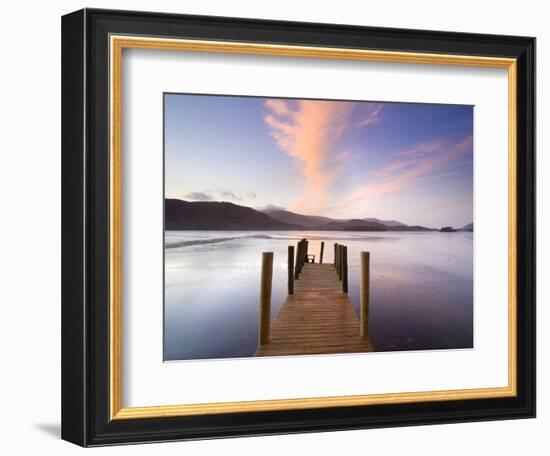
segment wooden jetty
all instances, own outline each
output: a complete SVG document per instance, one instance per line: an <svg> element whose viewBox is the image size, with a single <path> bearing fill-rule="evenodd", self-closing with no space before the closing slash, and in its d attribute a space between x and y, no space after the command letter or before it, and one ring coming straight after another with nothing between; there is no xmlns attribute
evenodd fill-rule
<svg viewBox="0 0 550 456"><path fill-rule="evenodd" d="M358 319L348 295L347 260L347 247L335 243L335 259L333 264L314 263L314 258L307 253L308 241L304 239L298 243L295 265L294 261L294 246L288 246L288 296L274 320L270 323L271 291L271 284L273 253L267 252L263 254L259 322L259 341L256 356L323 354L368 352L373 351L368 335L369 252L361 253L361 303L360 319ZM324 243L321 243L321 253L324 249ZM323 253L319 256L321 262Z"/></svg>

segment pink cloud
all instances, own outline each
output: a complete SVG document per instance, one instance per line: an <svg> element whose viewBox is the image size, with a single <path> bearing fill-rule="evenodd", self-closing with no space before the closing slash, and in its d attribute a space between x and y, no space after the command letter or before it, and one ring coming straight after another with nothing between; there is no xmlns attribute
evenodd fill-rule
<svg viewBox="0 0 550 456"><path fill-rule="evenodd" d="M292 109L290 102L279 100L266 100L265 105L268 111L264 118L271 135L279 147L294 159L302 171L305 179L306 192L303 198L296 204L296 209L311 213L319 210L324 206L327 190L330 185L339 174L338 166L330 166L334 162L345 158L345 152L338 150L338 143L349 124L349 120L354 104L346 102L341 102L302 100L296 102L296 109Z"/></svg>
<svg viewBox="0 0 550 456"><path fill-rule="evenodd" d="M265 103L265 107L272 111L276 115L282 116L292 113L288 105L285 101L277 99L268 99Z"/></svg>
<svg viewBox="0 0 550 456"><path fill-rule="evenodd" d="M378 196L400 191L410 186L420 179L447 166L452 161L472 151L472 137L468 136L458 143L451 143L440 141L425 144L421 144L417 147L397 154L400 158L375 172L373 180L367 184L356 189L350 196L350 202L356 202Z"/></svg>

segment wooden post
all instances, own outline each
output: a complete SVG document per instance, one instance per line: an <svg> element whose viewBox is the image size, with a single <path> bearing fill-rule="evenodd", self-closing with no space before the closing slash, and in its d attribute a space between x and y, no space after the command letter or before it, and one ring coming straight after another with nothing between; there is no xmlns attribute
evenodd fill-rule
<svg viewBox="0 0 550 456"><path fill-rule="evenodd" d="M361 252L361 265L360 288L360 332L362 337L368 338L369 334L368 328L369 310L369 299L370 277L370 252Z"/></svg>
<svg viewBox="0 0 550 456"><path fill-rule="evenodd" d="M324 241L321 242L320 256L319 260L319 264L322 264L323 262L324 245Z"/></svg>
<svg viewBox="0 0 550 456"><path fill-rule="evenodd" d="M335 245L335 268L338 275L339 267L339 245L337 242Z"/></svg>
<svg viewBox="0 0 550 456"><path fill-rule="evenodd" d="M260 346L269 343L270 316L271 299L272 287L273 257L273 252L262 252L262 259L261 280L260 289L259 325L258 341Z"/></svg>
<svg viewBox="0 0 550 456"><path fill-rule="evenodd" d="M342 280L343 274L343 250L344 246L343 245L339 245L339 249L338 258L339 262L338 275L339 280Z"/></svg>
<svg viewBox="0 0 550 456"><path fill-rule="evenodd" d="M339 254L340 250L339 245L338 243L336 246L336 271L338 276L339 274L339 269L340 265L339 260Z"/></svg>
<svg viewBox="0 0 550 456"><path fill-rule="evenodd" d="M295 269L294 274L294 278L297 279L299 278L300 268L300 263L301 253L302 243L300 240L297 245L296 258Z"/></svg>
<svg viewBox="0 0 550 456"><path fill-rule="evenodd" d="M338 247L338 276L341 281L342 265L342 249L343 245L339 244Z"/></svg>
<svg viewBox="0 0 550 456"><path fill-rule="evenodd" d="M344 293L348 293L348 269L347 250L347 246L343 246L342 251L342 290Z"/></svg>
<svg viewBox="0 0 550 456"><path fill-rule="evenodd" d="M298 242L298 247L296 255L295 279L298 279L302 271L305 262L307 257L307 253L308 243L306 239L303 239Z"/></svg>
<svg viewBox="0 0 550 456"><path fill-rule="evenodd" d="M294 246L288 246L288 294L292 296L294 289Z"/></svg>
<svg viewBox="0 0 550 456"><path fill-rule="evenodd" d="M299 272L301 273L303 266L304 257L305 243L303 239L301 242L301 246L299 262L300 266Z"/></svg>

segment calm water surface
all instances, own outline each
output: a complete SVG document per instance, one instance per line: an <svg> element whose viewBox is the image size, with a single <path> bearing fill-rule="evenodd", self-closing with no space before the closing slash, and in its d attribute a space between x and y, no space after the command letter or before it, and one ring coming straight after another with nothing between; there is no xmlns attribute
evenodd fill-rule
<svg viewBox="0 0 550 456"><path fill-rule="evenodd" d="M348 245L349 281L349 294L357 313L359 306L359 255L361 251L371 251L370 339L376 351L455 348L473 347L473 233L405 232L301 232L183 231L167 231L165 238L165 315L164 360L200 359L251 356L257 349L257 326L261 255L265 251L274 251L274 268L271 318L275 318L286 297L287 287L287 247L305 236L309 241L309 252L319 257L320 242L325 241L325 262L333 262L333 242Z"/></svg>

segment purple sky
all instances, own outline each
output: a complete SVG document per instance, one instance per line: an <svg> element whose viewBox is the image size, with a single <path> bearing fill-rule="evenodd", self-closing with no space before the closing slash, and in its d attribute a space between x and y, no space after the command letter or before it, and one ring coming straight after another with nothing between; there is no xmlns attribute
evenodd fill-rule
<svg viewBox="0 0 550 456"><path fill-rule="evenodd" d="M297 212L339 218L357 218L374 217L433 227L448 225L460 227L473 221L473 106L306 100L265 98L165 94L165 153L166 197L195 201L199 200L228 201L256 208L273 205Z"/></svg>

